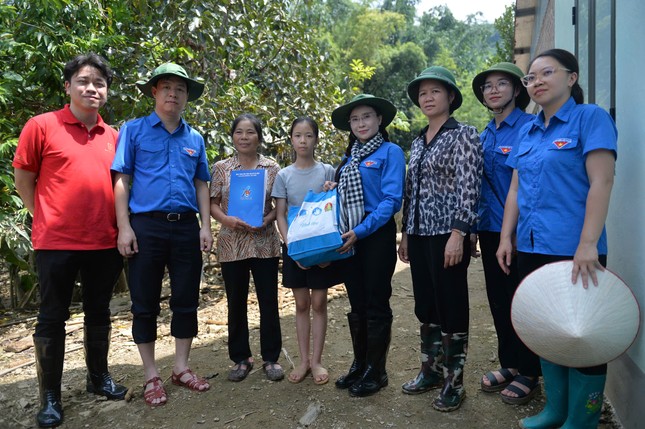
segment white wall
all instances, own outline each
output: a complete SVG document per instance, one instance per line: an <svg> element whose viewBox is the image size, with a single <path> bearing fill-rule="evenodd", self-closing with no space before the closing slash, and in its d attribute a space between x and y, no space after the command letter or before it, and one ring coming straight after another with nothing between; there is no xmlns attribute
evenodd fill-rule
<svg viewBox="0 0 645 429"><path fill-rule="evenodd" d="M645 373L645 337L644 333L645 295L645 223L645 137L645 81L643 74L645 67L645 52L642 48L642 44L645 39L645 26L642 19L645 14L645 5L639 0L616 1L616 121L619 135L617 169L607 225L609 245L608 266L619 275L632 289L641 306L641 333L627 354L641 370Z"/></svg>
<svg viewBox="0 0 645 429"><path fill-rule="evenodd" d="M554 37L555 41L555 48L565 49L571 52L575 52L575 28L572 24L572 9L575 3L575 0L558 0L557 6L554 11L555 19L555 33Z"/></svg>

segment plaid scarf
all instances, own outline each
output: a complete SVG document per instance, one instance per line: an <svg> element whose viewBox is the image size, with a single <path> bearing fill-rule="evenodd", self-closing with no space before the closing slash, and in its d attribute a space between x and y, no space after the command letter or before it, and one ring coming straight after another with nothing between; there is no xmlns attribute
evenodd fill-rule
<svg viewBox="0 0 645 429"><path fill-rule="evenodd" d="M377 133L374 137L364 144L355 141L351 150L351 159L343 168L338 185L339 204L340 210L339 223L341 235L351 230L362 221L364 214L364 201L362 185L362 180L359 169L359 166L362 160L378 149L384 140L381 133Z"/></svg>

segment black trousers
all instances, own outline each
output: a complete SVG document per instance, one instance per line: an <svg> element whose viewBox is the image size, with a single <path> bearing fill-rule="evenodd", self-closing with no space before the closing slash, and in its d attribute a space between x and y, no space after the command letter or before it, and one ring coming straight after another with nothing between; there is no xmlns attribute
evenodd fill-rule
<svg viewBox="0 0 645 429"><path fill-rule="evenodd" d="M116 248L101 250L74 251L60 250L38 250L34 253L40 286L41 302L35 333L35 337L54 338L61 338L65 336L65 323L70 317L69 307L71 303L74 285L79 273L82 289L82 306L84 313L84 323L89 326L103 326L110 325L110 314L109 303L117 280L123 268L123 259Z"/></svg>
<svg viewBox="0 0 645 429"><path fill-rule="evenodd" d="M389 301L392 293L391 280L395 270L397 254L396 249L396 224L392 217L387 223L372 234L356 242L356 255L337 262L344 271L344 279L351 307L351 312L369 320L391 320L392 312Z"/></svg>
<svg viewBox="0 0 645 429"><path fill-rule="evenodd" d="M549 263L567 260L572 260L574 256L558 255L548 255L522 252L518 252L518 268L520 279L521 281L529 274L535 270ZM602 375L607 373L607 363L593 367L575 368L582 373L588 375ZM606 267L607 261L607 255L599 255L599 261L602 266ZM531 352L530 353L538 359L538 366L539 364L539 358ZM525 346L524 349L529 350ZM527 354L525 358L529 358ZM524 374L528 376L532 374Z"/></svg>
<svg viewBox="0 0 645 429"><path fill-rule="evenodd" d="M281 330L280 326L277 291L278 285L278 273L279 257L272 258L251 258L238 261L221 263L221 267L227 296L228 312L228 344L229 356L232 361L237 363L252 356L249 343L249 331L247 313L247 304L249 288L250 272L253 276L260 313L260 332L261 354L264 362L277 362L282 348Z"/></svg>
<svg viewBox="0 0 645 429"><path fill-rule="evenodd" d="M470 261L470 244L469 237L464 237L464 256L460 264L447 268L443 268L445 247L451 234L443 234L434 236L408 235L408 250L415 302L415 314L420 322L440 325L443 332L448 333L467 332L469 325L469 306L467 272Z"/></svg>
<svg viewBox="0 0 645 429"><path fill-rule="evenodd" d="M199 225L196 218L174 222L170 222L165 219L134 215L131 219L131 225L137 237L139 252L129 260L129 284L132 303L133 324L132 329L134 342L138 344L153 342L157 337L157 318L160 312L160 297L163 277L167 267L170 278L171 296L169 306L172 311L171 328L171 335L177 338L191 338L197 335L197 313L202 264L202 258L199 240Z"/></svg>
<svg viewBox="0 0 645 429"><path fill-rule="evenodd" d="M482 231L478 233L485 278L487 295L498 339L498 351L499 361L502 368L520 368L519 350L525 347L513 328L511 320L511 305L514 294L519 284L519 278L517 266L517 258L513 258L510 268L510 274L506 275L501 269L496 258L496 252L499 246L500 233L496 232ZM536 368L532 368L528 371L535 373Z"/></svg>

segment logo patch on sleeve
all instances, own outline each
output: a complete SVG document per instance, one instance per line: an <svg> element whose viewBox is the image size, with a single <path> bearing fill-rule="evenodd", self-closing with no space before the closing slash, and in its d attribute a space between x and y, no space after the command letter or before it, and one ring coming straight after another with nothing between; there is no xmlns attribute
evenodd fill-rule
<svg viewBox="0 0 645 429"><path fill-rule="evenodd" d="M195 150L187 147L184 147L183 149L189 156L193 156L196 152Z"/></svg>
<svg viewBox="0 0 645 429"><path fill-rule="evenodd" d="M512 146L499 146L498 148L503 154L507 154L511 152L512 148Z"/></svg>
<svg viewBox="0 0 645 429"><path fill-rule="evenodd" d="M572 140L567 138L559 138L555 140L554 139L553 144L559 149L561 149L570 143L571 143Z"/></svg>

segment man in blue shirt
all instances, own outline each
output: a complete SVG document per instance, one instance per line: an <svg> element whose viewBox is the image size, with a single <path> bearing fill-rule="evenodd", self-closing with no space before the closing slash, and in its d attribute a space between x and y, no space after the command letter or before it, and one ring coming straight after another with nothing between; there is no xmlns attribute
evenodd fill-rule
<svg viewBox="0 0 645 429"><path fill-rule="evenodd" d="M181 115L188 102L199 98L205 88L202 83L189 78L185 70L176 64L169 63L157 67L148 82L138 82L137 86L146 95L155 99L155 110L151 115L128 122L120 130L116 155L111 169L117 174L114 189L118 230L118 251L129 260L129 284L132 303L134 341L137 345L143 362L146 380L144 398L149 406L158 406L166 403L167 396L155 365L156 321L160 311L160 294L165 268L169 271L171 286L170 307L172 311L171 332L176 342L176 353L172 376L172 383L200 392L210 388L208 382L194 374L188 367L188 358L193 337L197 335L197 312L202 261L200 251L210 251L213 241L210 225L210 202L207 182L210 178L203 138L182 119ZM195 214L200 214L201 228Z"/></svg>

